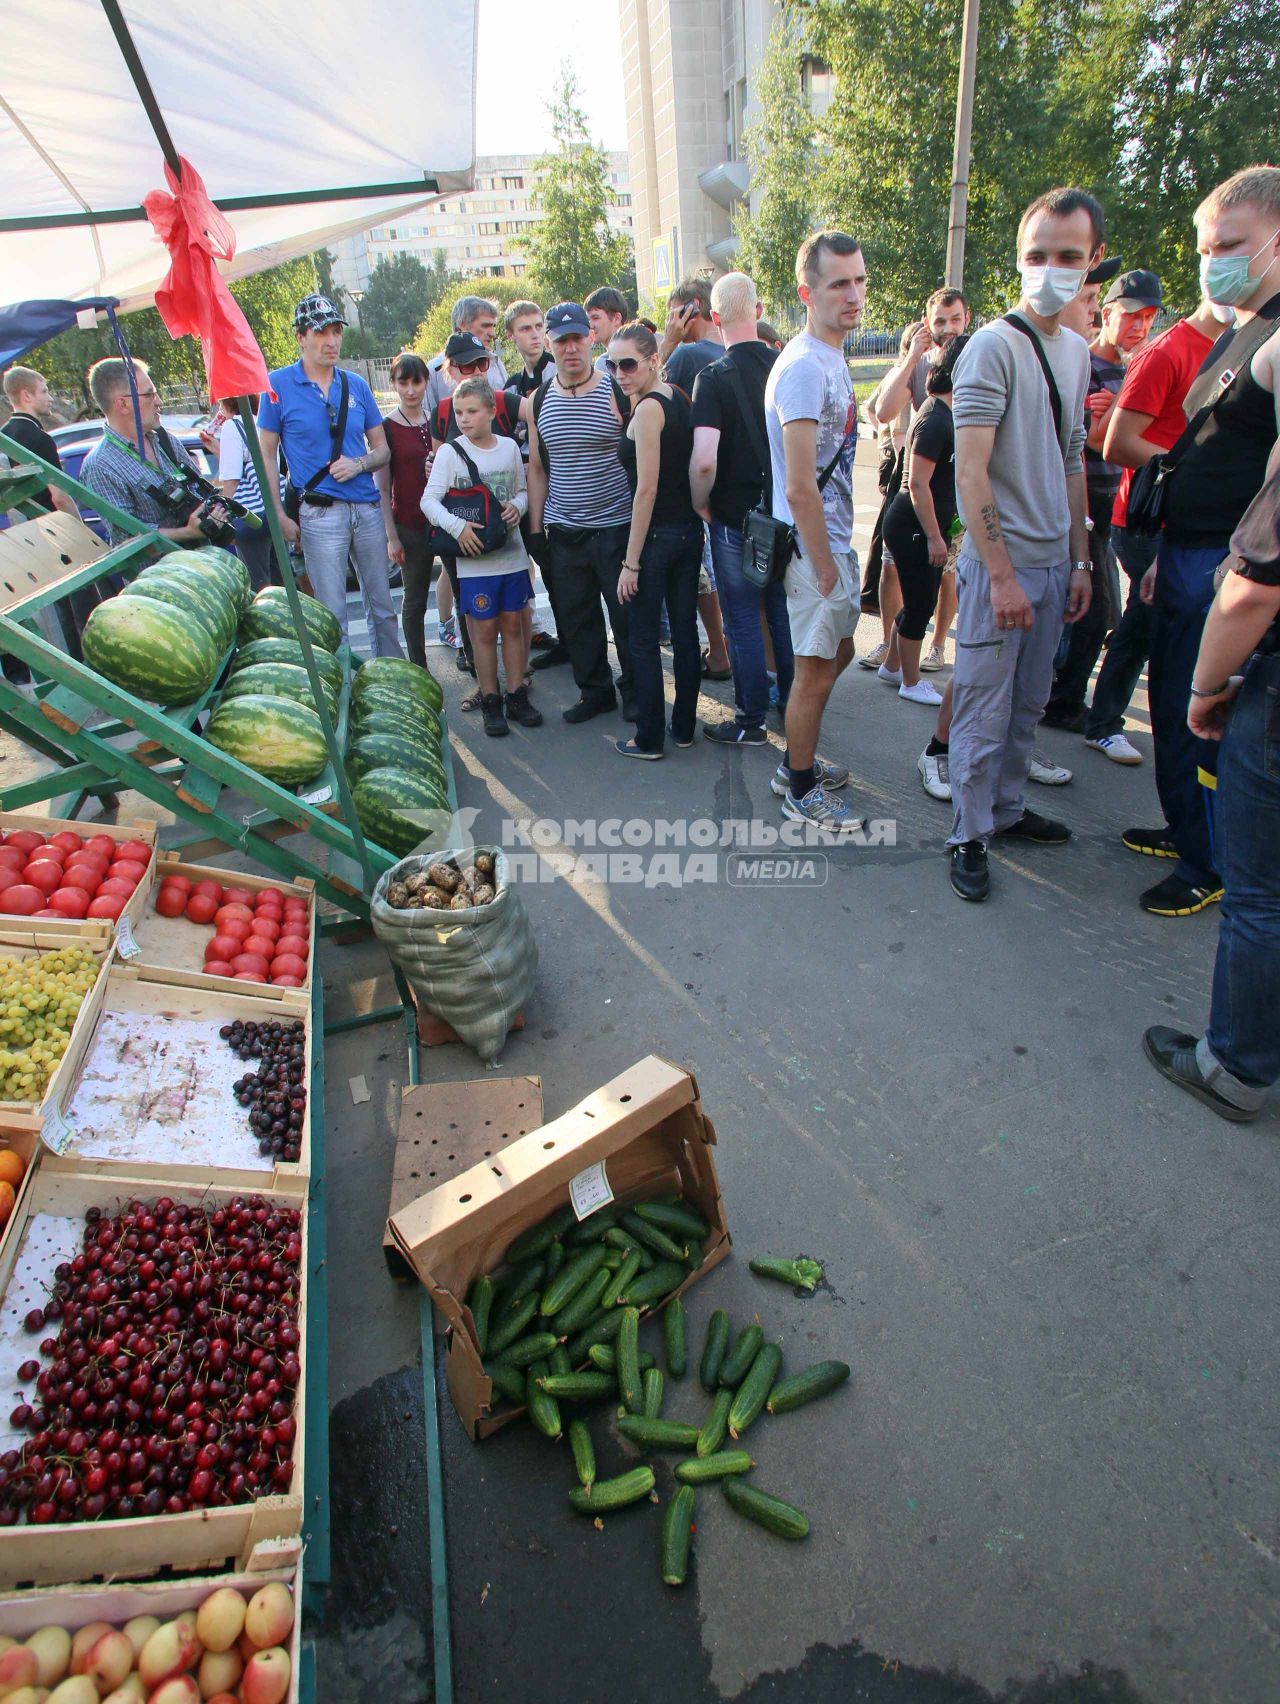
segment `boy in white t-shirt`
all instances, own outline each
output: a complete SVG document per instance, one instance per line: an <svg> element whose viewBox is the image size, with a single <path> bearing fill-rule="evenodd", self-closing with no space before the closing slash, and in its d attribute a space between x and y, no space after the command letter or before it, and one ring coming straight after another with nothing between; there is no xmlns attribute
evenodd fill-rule
<svg viewBox="0 0 1280 1704"><path fill-rule="evenodd" d="M458 540L459 614L467 622L475 657L479 702L487 735L498 736L509 733L508 717L527 727L540 725L544 717L530 702L525 677L529 646L524 611L532 596L529 559L518 527L528 503L524 463L517 442L492 432L497 400L486 379L474 378L463 381L453 393L453 415L462 437L437 448L421 505L429 523ZM472 486L474 478L458 450L463 450L498 503L509 531L504 546L484 553L477 528L448 511L442 500L450 489ZM508 690L503 700L498 681L498 641L500 636ZM478 706L464 702L464 709Z"/></svg>

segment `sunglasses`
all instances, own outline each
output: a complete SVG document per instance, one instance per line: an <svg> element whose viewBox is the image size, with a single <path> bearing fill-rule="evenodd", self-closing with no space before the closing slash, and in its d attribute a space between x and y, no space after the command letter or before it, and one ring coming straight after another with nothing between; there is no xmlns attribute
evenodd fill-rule
<svg viewBox="0 0 1280 1704"><path fill-rule="evenodd" d="M457 365L457 370L463 374L479 374L487 371L489 363L487 358Z"/></svg>
<svg viewBox="0 0 1280 1704"><path fill-rule="evenodd" d="M616 360L606 357L606 369L612 374L622 373L628 375L635 373L641 365L641 361L634 357L626 357Z"/></svg>

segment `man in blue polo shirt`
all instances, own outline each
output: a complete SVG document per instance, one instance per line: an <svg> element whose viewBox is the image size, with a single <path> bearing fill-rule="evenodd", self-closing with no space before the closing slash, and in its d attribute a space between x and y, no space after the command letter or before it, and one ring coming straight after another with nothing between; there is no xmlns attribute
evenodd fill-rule
<svg viewBox="0 0 1280 1704"><path fill-rule="evenodd" d="M337 618L347 639L346 578L349 561L359 580L374 656L403 656L389 587L386 533L373 471L389 462L389 453L381 413L367 382L357 374L337 370L344 320L333 303L321 295L308 295L297 306L293 320L301 359L270 374L270 395L263 394L258 420L265 463L272 466L282 440L294 489L301 494L297 523L287 517L277 488L271 489L287 540L300 543L315 595ZM346 419L341 416L345 388Z"/></svg>

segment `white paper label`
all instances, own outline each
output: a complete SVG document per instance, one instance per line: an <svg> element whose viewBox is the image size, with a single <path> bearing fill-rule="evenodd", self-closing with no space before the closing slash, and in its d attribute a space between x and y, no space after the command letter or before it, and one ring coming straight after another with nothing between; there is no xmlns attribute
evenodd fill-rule
<svg viewBox="0 0 1280 1704"><path fill-rule="evenodd" d="M55 1105L49 1109L44 1118L41 1134L43 1142L50 1150L59 1155L65 1154L73 1143L76 1133L60 1107Z"/></svg>
<svg viewBox="0 0 1280 1704"><path fill-rule="evenodd" d="M589 1167L575 1176L570 1183L571 1202L577 1219L581 1221L614 1200L607 1176L605 1165L603 1161Z"/></svg>
<svg viewBox="0 0 1280 1704"><path fill-rule="evenodd" d="M333 788L327 785L319 789L302 795L302 801L315 806L329 802L333 796Z"/></svg>
<svg viewBox="0 0 1280 1704"><path fill-rule="evenodd" d="M140 949L133 934L130 920L125 915L118 920L116 936L118 952L122 958L129 959L139 954Z"/></svg>

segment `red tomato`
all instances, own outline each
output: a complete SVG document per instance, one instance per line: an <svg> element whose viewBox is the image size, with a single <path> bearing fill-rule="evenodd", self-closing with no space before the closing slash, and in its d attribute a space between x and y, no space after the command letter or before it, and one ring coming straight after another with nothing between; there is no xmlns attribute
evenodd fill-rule
<svg viewBox="0 0 1280 1704"><path fill-rule="evenodd" d="M120 877L131 880L136 884L146 874L146 865L136 861L130 860L118 859L108 867L107 873L108 877Z"/></svg>
<svg viewBox="0 0 1280 1704"><path fill-rule="evenodd" d="M23 882L37 888L46 895L52 892L62 884L63 874L61 866L53 860L37 858L27 865L22 874Z"/></svg>
<svg viewBox="0 0 1280 1704"><path fill-rule="evenodd" d="M109 877L100 886L98 890L98 896L109 895L116 895L127 900L136 889L136 882L118 877Z"/></svg>
<svg viewBox="0 0 1280 1704"><path fill-rule="evenodd" d="M231 961L234 972L238 975L242 973L252 974L258 979L265 978L268 973L269 967L267 959L260 955L245 953L240 953Z"/></svg>
<svg viewBox="0 0 1280 1704"><path fill-rule="evenodd" d="M8 835L5 842L6 846L15 848L23 853L25 857L29 858L30 854L45 844L44 837L34 831L24 830L17 830Z"/></svg>
<svg viewBox="0 0 1280 1704"><path fill-rule="evenodd" d="M230 977L234 975L230 961L211 959L206 959L204 966L204 974Z"/></svg>
<svg viewBox="0 0 1280 1704"><path fill-rule="evenodd" d="M68 830L64 830L52 837L49 843L50 847L59 847L66 855L81 849L83 841L80 836Z"/></svg>
<svg viewBox="0 0 1280 1704"><path fill-rule="evenodd" d="M182 890L162 886L156 898L155 909L158 914L167 918L175 918L181 916L185 910L186 898Z"/></svg>
<svg viewBox="0 0 1280 1704"><path fill-rule="evenodd" d="M71 855L66 861L65 867L68 871L82 869L94 872L97 880L104 879L109 866L106 860L93 853L83 851Z"/></svg>
<svg viewBox="0 0 1280 1704"><path fill-rule="evenodd" d="M287 931L307 935L310 927L310 921L308 913L304 910L286 908L283 914L283 921Z"/></svg>
<svg viewBox="0 0 1280 1704"><path fill-rule="evenodd" d="M309 956L309 944L304 938L292 933L284 933L276 943L276 954L291 953L304 960Z"/></svg>
<svg viewBox="0 0 1280 1704"><path fill-rule="evenodd" d="M217 908L216 901L212 895L195 891L186 904L185 914L192 922L203 925L212 922Z"/></svg>
<svg viewBox="0 0 1280 1704"><path fill-rule="evenodd" d="M244 941L241 951L261 957L269 963L275 951L275 945L274 941L259 935L254 930Z"/></svg>
<svg viewBox="0 0 1280 1704"><path fill-rule="evenodd" d="M43 861L55 861L61 866L67 861L68 853L64 848L49 843L32 852L29 862Z"/></svg>
<svg viewBox="0 0 1280 1704"><path fill-rule="evenodd" d="M33 918L50 918L66 920L61 912L52 908L44 908L32 914Z"/></svg>
<svg viewBox="0 0 1280 1704"><path fill-rule="evenodd" d="M101 855L109 862L116 854L117 843L110 837L104 834L88 837L84 843L85 849L95 851Z"/></svg>
<svg viewBox="0 0 1280 1704"><path fill-rule="evenodd" d="M223 917L221 921L215 918L215 928L219 934L232 937L239 942L244 941L251 932L252 925L239 917Z"/></svg>
<svg viewBox="0 0 1280 1704"><path fill-rule="evenodd" d="M79 920L86 916L90 898L89 893L81 888L64 886L56 890L49 897L49 904L59 916Z"/></svg>
<svg viewBox="0 0 1280 1704"><path fill-rule="evenodd" d="M224 903L229 904L233 903L248 906L252 906L254 898L252 891L248 889L236 887L229 887L225 890Z"/></svg>
<svg viewBox="0 0 1280 1704"><path fill-rule="evenodd" d="M62 878L62 888L81 888L90 896L95 894L104 876L96 867L80 866L64 872Z"/></svg>
<svg viewBox="0 0 1280 1704"><path fill-rule="evenodd" d="M234 937L219 933L212 936L205 950L205 960L214 959L230 962L241 950L238 940Z"/></svg>
<svg viewBox="0 0 1280 1704"><path fill-rule="evenodd" d="M266 902L283 904L285 896L281 891L273 887L268 887L258 891L254 902L259 906Z"/></svg>
<svg viewBox="0 0 1280 1704"><path fill-rule="evenodd" d="M270 903L255 907L255 916L266 917L278 922L282 920L282 909L278 904Z"/></svg>
<svg viewBox="0 0 1280 1704"><path fill-rule="evenodd" d="M272 961L271 968L273 978L279 975L295 976L303 980L306 975L306 966L305 961L293 954L277 954Z"/></svg>
<svg viewBox="0 0 1280 1704"><path fill-rule="evenodd" d="M191 891L191 882L187 876L179 874L170 874L163 877L160 888L173 888L181 892L185 895Z"/></svg>
<svg viewBox="0 0 1280 1704"><path fill-rule="evenodd" d="M88 908L87 916L91 918L103 918L118 919L124 907L126 900L117 895L101 895L92 900Z"/></svg>
<svg viewBox="0 0 1280 1704"><path fill-rule="evenodd" d="M152 849L147 843L140 840L131 840L120 844L116 851L117 858L126 859L139 862L146 866L150 861Z"/></svg>
<svg viewBox="0 0 1280 1704"><path fill-rule="evenodd" d="M273 974L270 979L272 985L296 988L302 987L303 983L298 977L289 975L278 976Z"/></svg>
<svg viewBox="0 0 1280 1704"><path fill-rule="evenodd" d="M220 927L223 922L232 919L239 919L251 925L253 919L253 913L248 906L239 904L224 904L217 909L215 920Z"/></svg>
<svg viewBox="0 0 1280 1704"><path fill-rule="evenodd" d="M43 907L43 903L46 896L42 889L28 883L17 883L0 891L0 912L30 916Z"/></svg>
<svg viewBox="0 0 1280 1704"><path fill-rule="evenodd" d="M210 878L194 883L193 892L203 894L207 894L215 898L216 905L221 905L223 898L223 886Z"/></svg>
<svg viewBox="0 0 1280 1704"><path fill-rule="evenodd" d="M265 974L259 974L252 972L237 972L233 975L235 980L241 980L252 983L262 984L266 979Z"/></svg>
<svg viewBox="0 0 1280 1704"><path fill-rule="evenodd" d="M273 943L278 940L281 933L281 926L274 919L264 915L256 917L252 926L252 933L257 937L267 939Z"/></svg>
<svg viewBox="0 0 1280 1704"><path fill-rule="evenodd" d="M11 846L2 846L0 850L0 865L8 864L20 870L29 860L29 855L23 852L20 848Z"/></svg>

